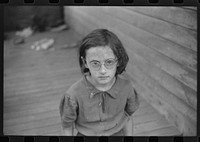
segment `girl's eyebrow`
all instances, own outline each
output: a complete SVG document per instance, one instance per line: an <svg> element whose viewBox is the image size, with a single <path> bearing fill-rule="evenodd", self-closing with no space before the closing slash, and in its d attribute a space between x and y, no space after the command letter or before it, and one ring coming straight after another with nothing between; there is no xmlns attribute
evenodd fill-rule
<svg viewBox="0 0 200 142"><path fill-rule="evenodd" d="M96 60L92 60L89 62L101 62L97 60Z"/></svg>
<svg viewBox="0 0 200 142"><path fill-rule="evenodd" d="M105 60L111 60L109 59L113 60L116 58L109 58Z"/></svg>
<svg viewBox="0 0 200 142"><path fill-rule="evenodd" d="M110 60L114 60L116 58L109 58L105 60L104 61ZM96 61L94 62L101 62L97 60L91 60L90 62Z"/></svg>

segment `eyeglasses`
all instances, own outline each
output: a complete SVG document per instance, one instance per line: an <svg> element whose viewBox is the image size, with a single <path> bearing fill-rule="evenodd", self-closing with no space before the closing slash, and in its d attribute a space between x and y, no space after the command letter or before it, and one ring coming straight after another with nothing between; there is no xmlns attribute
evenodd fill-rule
<svg viewBox="0 0 200 142"><path fill-rule="evenodd" d="M105 63L103 63L107 70L108 68L109 70L115 67L116 63L117 63L117 59L108 59L103 62ZM102 63L98 61L93 61L89 62L89 65L91 68L92 69L95 71L99 71L102 65Z"/></svg>

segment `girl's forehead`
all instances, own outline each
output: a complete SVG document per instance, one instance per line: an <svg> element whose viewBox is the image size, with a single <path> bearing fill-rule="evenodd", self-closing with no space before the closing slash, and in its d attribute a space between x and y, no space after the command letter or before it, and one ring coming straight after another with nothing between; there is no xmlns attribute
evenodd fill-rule
<svg viewBox="0 0 200 142"><path fill-rule="evenodd" d="M112 50L109 46L97 46L99 47L95 47L89 48L86 52L86 58L90 59L91 60L102 60L111 58L115 58L115 56Z"/></svg>

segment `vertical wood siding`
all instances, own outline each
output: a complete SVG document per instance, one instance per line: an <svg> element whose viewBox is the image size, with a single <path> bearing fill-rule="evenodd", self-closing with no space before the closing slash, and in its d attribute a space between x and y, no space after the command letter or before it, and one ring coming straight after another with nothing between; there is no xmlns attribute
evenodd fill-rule
<svg viewBox="0 0 200 142"><path fill-rule="evenodd" d="M197 9L194 7L119 7L65 7L65 21L75 30L83 36L84 36L93 30L99 28L106 28L112 31L120 38L128 53L130 58L130 61L128 65L127 70L139 92L149 103L161 113L185 135L196 135L197 113Z"/></svg>

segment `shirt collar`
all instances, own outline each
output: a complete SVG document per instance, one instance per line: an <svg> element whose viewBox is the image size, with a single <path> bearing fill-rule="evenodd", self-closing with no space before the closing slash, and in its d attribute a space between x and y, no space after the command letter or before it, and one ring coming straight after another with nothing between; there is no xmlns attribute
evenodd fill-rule
<svg viewBox="0 0 200 142"><path fill-rule="evenodd" d="M108 90L106 91L105 92L107 92L112 98L116 99L117 97L118 91L119 93L120 88L119 81L120 83L119 78L120 77L116 76L116 80L112 87ZM84 83L86 84L86 88L88 89L90 95L89 97L91 98L95 95L99 93L101 93L105 91L102 91L99 90L86 79L86 75L84 75Z"/></svg>

